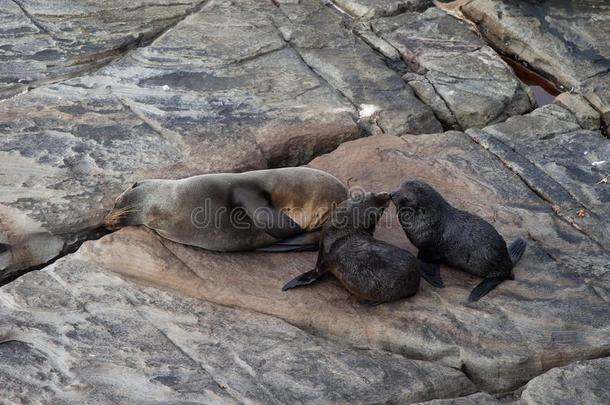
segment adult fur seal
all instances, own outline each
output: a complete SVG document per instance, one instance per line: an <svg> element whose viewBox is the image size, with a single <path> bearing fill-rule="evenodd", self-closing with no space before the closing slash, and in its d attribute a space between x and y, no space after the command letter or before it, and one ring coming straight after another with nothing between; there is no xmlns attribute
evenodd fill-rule
<svg viewBox="0 0 610 405"><path fill-rule="evenodd" d="M419 249L418 258L429 263L443 263L453 267L484 278L482 282L473 289L469 297L469 301L477 301L505 280L513 278L512 270L525 251L526 245L525 240L517 239L507 248L505 241L492 225L477 216L453 207L435 190L429 185L420 181L406 181L401 184L400 189L389 194L397 209L400 222L408 238Z"/></svg>
<svg viewBox="0 0 610 405"><path fill-rule="evenodd" d="M283 290L310 284L329 272L333 274L349 292L363 300L372 303L378 303L396 300L414 295L418 290L421 276L437 287L443 287L439 275L439 265L432 265L420 261L408 252L385 242L374 239L373 235L376 225L389 203L390 198L388 193L366 193L360 198L347 200L339 205L323 228L318 257L315 269L296 277L284 286Z"/></svg>
<svg viewBox="0 0 610 405"><path fill-rule="evenodd" d="M317 249L319 233L307 233L321 227L334 207L347 197L347 189L338 179L323 171L302 167L295 167L235 173L206 174L178 180L145 180L134 184L117 198L114 207L104 220L104 225L111 229L132 225L144 225L170 240L215 251L241 251L263 248L272 251Z"/></svg>

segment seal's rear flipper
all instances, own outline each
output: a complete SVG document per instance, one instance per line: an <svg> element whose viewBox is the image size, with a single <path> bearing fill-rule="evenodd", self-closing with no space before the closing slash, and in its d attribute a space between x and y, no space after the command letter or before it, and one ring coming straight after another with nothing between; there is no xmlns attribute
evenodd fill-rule
<svg viewBox="0 0 610 405"><path fill-rule="evenodd" d="M495 288L501 283L510 278L504 277L489 277L491 278L486 278L472 290L468 298L469 302L477 301Z"/></svg>
<svg viewBox="0 0 610 405"><path fill-rule="evenodd" d="M282 291L286 291L286 290L307 285L308 285L318 280L323 274L323 273L318 272L317 268L300 275L290 281L283 286Z"/></svg>
<svg viewBox="0 0 610 405"><path fill-rule="evenodd" d="M526 249L526 242L522 239L520 238L516 240L508 247L509 254L513 265L516 265L523 255Z"/></svg>
<svg viewBox="0 0 610 405"><path fill-rule="evenodd" d="M420 260L418 267L419 271L421 275L428 283L437 288L445 288L440 274L440 264L433 264L422 262Z"/></svg>
<svg viewBox="0 0 610 405"><path fill-rule="evenodd" d="M284 252L307 251L317 251L319 247L319 241L321 233L320 231L314 231L312 232L308 232L291 238L285 239L274 244L257 249L257 251L268 252Z"/></svg>
<svg viewBox="0 0 610 405"><path fill-rule="evenodd" d="M243 187L237 187L232 192L232 199L234 204L244 209L252 221L255 227L264 231L275 238L280 239L286 239L305 232L295 221L283 212L275 208L267 198L259 191Z"/></svg>
<svg viewBox="0 0 610 405"><path fill-rule="evenodd" d="M0 244L0 254L2 254L9 251L11 246L9 244L1 243Z"/></svg>

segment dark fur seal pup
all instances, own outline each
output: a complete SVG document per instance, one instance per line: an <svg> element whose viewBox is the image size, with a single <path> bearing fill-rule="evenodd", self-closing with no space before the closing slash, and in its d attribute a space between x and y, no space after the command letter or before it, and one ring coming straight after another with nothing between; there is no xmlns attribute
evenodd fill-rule
<svg viewBox="0 0 610 405"><path fill-rule="evenodd" d="M240 251L258 249L273 251L315 250L318 246L319 232L315 232L327 219L332 209L347 197L347 188L332 175L319 170L303 167L295 167L236 173L205 174L178 180L146 180L136 183L118 197L112 210L105 218L104 225L111 229L134 225L144 225L172 241L216 251Z"/></svg>
<svg viewBox="0 0 610 405"><path fill-rule="evenodd" d="M400 222L408 238L419 249L418 258L429 263L443 263L453 267L484 278L482 282L473 289L469 297L469 301L477 301L505 280L513 278L512 270L525 251L526 245L525 240L517 239L507 248L505 241L492 225L476 215L452 207L439 193L426 183L419 181L406 181L401 184L399 190L390 193L391 199L397 208Z"/></svg>
<svg viewBox="0 0 610 405"><path fill-rule="evenodd" d="M284 286L283 290L310 284L329 272L333 274L349 292L370 303L378 303L396 300L414 295L418 289L422 276L434 286L443 287L439 275L439 265L433 265L419 261L410 253L388 243L374 239L373 235L376 225L389 203L390 198L388 193L366 193L362 198L346 200L339 205L323 228L316 268L293 279Z"/></svg>

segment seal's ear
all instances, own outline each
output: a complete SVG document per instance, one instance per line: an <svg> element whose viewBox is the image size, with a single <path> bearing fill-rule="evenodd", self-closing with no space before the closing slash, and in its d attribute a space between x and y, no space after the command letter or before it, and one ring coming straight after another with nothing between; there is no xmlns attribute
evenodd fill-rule
<svg viewBox="0 0 610 405"><path fill-rule="evenodd" d="M255 227L264 231L275 238L280 239L288 238L305 232L298 224L287 215L274 207L268 199L260 191L252 188L241 187L237 187L232 190L231 199L234 205L243 208L252 221Z"/></svg>

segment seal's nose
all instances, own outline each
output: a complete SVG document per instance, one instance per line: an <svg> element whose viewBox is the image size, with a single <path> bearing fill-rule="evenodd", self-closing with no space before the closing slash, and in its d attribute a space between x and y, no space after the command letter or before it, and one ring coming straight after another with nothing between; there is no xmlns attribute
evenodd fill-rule
<svg viewBox="0 0 610 405"><path fill-rule="evenodd" d="M392 200L397 196L398 192L398 190L394 190L396 191L391 191L389 194L390 199L392 199Z"/></svg>

